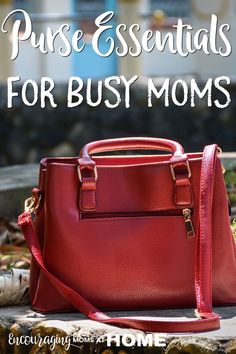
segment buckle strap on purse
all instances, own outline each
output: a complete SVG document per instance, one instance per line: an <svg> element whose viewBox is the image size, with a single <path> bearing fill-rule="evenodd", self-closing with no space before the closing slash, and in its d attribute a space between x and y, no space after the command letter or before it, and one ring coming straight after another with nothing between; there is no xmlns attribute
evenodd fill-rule
<svg viewBox="0 0 236 354"><path fill-rule="evenodd" d="M190 180L191 175L191 171L188 159L186 153L183 156L175 158L177 157L173 156L170 160L170 169L172 177L174 181L174 203L176 206L185 207L191 207L193 204L193 197L192 188Z"/></svg>
<svg viewBox="0 0 236 354"><path fill-rule="evenodd" d="M195 289L197 308L196 312L197 316L196 320L173 321L161 321L157 319L144 319L132 317L116 317L112 318L101 312L80 295L54 275L48 270L44 262L43 257L32 222L31 214L32 210L25 211L22 215L19 216L18 222L22 229L29 247L34 258L38 265L57 290L76 308L82 313L90 318L90 319L104 323L123 326L137 329L145 331L160 332L199 332L218 329L220 325L219 315L212 312L212 209L212 204L215 168L215 162L218 149L216 145L206 146L204 150L202 162L200 188L200 225L199 236L197 241L195 267Z"/></svg>

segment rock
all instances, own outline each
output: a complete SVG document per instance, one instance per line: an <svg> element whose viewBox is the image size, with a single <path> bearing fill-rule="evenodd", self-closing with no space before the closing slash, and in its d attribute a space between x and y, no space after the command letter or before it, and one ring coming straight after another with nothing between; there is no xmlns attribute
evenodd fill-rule
<svg viewBox="0 0 236 354"><path fill-rule="evenodd" d="M38 185L38 172L39 164L30 164L28 165L15 166L0 168L0 216L8 217L11 218L16 217L23 211L24 205L24 200L31 195L32 188Z"/></svg>
<svg viewBox="0 0 236 354"><path fill-rule="evenodd" d="M183 354L181 353L188 354L218 354L220 345L218 341L210 340L206 338L197 338L193 336L189 337L191 338L182 338L174 340L171 341L166 350L166 354Z"/></svg>
<svg viewBox="0 0 236 354"><path fill-rule="evenodd" d="M233 340L227 343L225 351L226 354L236 354L236 339L233 339Z"/></svg>
<svg viewBox="0 0 236 354"><path fill-rule="evenodd" d="M166 341L166 348L162 348L154 345L146 346L138 346L137 341L131 346L126 346L127 337L133 336L137 339L140 335L145 337L147 334L137 330L121 328L114 326L103 324L89 320L79 313L49 314L44 314L36 313L26 306L1 307L0 311L0 353L3 354L45 353L94 354L165 354L235 354L236 344L235 336L236 318L234 307L220 308L216 308L222 318L221 322L222 326L220 330L202 333L181 335L177 334L161 335ZM170 316L189 317L193 310L171 310L127 311L111 313L111 315L123 316L127 315L132 316ZM120 340L120 345L116 345L115 341L108 341L109 334L113 339L115 335L126 340ZM70 342L70 346L66 345Z"/></svg>

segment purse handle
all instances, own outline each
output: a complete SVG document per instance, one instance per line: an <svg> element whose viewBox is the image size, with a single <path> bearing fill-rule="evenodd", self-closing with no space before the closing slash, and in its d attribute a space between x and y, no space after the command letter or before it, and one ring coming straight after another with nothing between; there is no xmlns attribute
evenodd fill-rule
<svg viewBox="0 0 236 354"><path fill-rule="evenodd" d="M145 331L158 332L199 332L218 329L220 325L219 315L212 312L212 209L213 191L215 171L215 164L217 152L217 145L211 145L204 148L202 161L200 187L200 221L199 234L197 238L196 256L195 263L195 292L197 308L196 312L198 319L193 320L175 321L163 321L156 319L143 319L132 317L110 317L99 310L90 303L51 272L44 263L43 257L33 225L31 214L28 210L18 217L18 223L21 227L30 250L36 262L48 279L55 287L64 298L82 313L91 319L99 322L137 329Z"/></svg>
<svg viewBox="0 0 236 354"><path fill-rule="evenodd" d="M180 156L184 154L184 150L182 146L178 143L174 141L166 139L156 138L133 137L129 138L110 139L95 141L87 144L81 149L80 156L82 158L90 158L90 154L103 152L125 150L140 150L138 149L160 150L172 152L176 156Z"/></svg>
<svg viewBox="0 0 236 354"><path fill-rule="evenodd" d="M137 137L128 138L110 139L96 141L86 144L81 150L79 156L79 164L81 170L86 169L92 170L95 166L95 163L90 156L92 154L97 153L114 151L131 150L161 150L173 153L173 155L170 161L172 164L180 162L186 162L187 158L183 148L180 144L172 140L157 138Z"/></svg>
<svg viewBox="0 0 236 354"><path fill-rule="evenodd" d="M172 157L170 159L170 172L174 181L174 201L177 207L182 206L188 207L192 205L192 198L191 185L189 179L191 176L191 172L187 156L184 151L183 147L178 143L174 141L165 139L157 138L131 137L133 138L109 139L92 142L86 145L81 149L78 161L78 178L81 183L79 199L79 209L85 212L91 212L95 211L97 207L96 192L96 183L98 179L98 174L95 161L90 156L91 154L96 153L112 151L131 150L164 150L172 153ZM182 179L181 181L177 181L177 179Z"/></svg>

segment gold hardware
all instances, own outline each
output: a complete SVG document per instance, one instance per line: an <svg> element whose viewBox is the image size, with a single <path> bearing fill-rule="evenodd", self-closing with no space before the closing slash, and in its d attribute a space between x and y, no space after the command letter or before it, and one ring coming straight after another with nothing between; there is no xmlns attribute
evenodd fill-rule
<svg viewBox="0 0 236 354"><path fill-rule="evenodd" d="M29 197L31 198L27 198L25 201L24 208L25 212L33 213L34 211L35 202L35 198L33 197Z"/></svg>
<svg viewBox="0 0 236 354"><path fill-rule="evenodd" d="M188 160L186 160L186 165L188 173L188 178L192 177L191 176L191 172L190 167ZM170 164L170 168L171 174L173 179L176 180L176 178L173 166L174 165Z"/></svg>
<svg viewBox="0 0 236 354"><path fill-rule="evenodd" d="M183 209L183 214L185 221L186 230L187 238L191 238L196 236L195 235L193 224L191 218L191 210L186 208L187 209Z"/></svg>
<svg viewBox="0 0 236 354"><path fill-rule="evenodd" d="M218 153L217 155L220 159L222 156L222 149L219 147L217 147ZM222 168L222 172L224 175L226 171L224 166L222 162L221 163Z"/></svg>
<svg viewBox="0 0 236 354"><path fill-rule="evenodd" d="M39 195L37 202L36 204L36 198L32 196L26 199L24 205L24 211L27 212L31 213L31 214L36 212L38 209L40 205L41 199L41 195Z"/></svg>
<svg viewBox="0 0 236 354"><path fill-rule="evenodd" d="M80 167L79 165L77 170L78 172L78 176L81 183L83 183L83 178L80 168ZM97 181L98 177L97 169L95 165L94 168L93 167L95 181Z"/></svg>

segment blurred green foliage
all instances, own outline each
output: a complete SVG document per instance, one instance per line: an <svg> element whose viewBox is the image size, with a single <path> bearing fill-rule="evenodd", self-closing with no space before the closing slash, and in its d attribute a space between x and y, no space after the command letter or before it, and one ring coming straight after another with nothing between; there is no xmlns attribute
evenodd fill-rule
<svg viewBox="0 0 236 354"><path fill-rule="evenodd" d="M230 202L232 206L236 206L236 171L233 169L227 169L224 176L225 177L225 181L227 189Z"/></svg>

